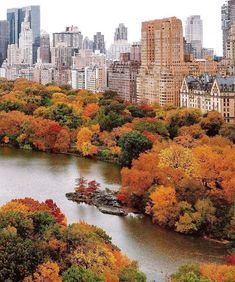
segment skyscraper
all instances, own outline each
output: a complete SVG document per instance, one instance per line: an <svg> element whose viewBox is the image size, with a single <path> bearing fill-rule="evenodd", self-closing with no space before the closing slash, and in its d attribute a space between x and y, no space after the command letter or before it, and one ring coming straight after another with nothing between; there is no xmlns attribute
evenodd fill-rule
<svg viewBox="0 0 235 282"><path fill-rule="evenodd" d="M42 64L46 63L50 63L50 57L51 59L50 52L50 35L48 33L44 32L43 31L40 37L40 48L38 50L38 62L39 60Z"/></svg>
<svg viewBox="0 0 235 282"><path fill-rule="evenodd" d="M21 24L21 30L19 40L19 47L21 54L21 61L22 63L32 65L33 63L33 38L32 29L30 28L29 15L28 11L26 11L25 18L23 22Z"/></svg>
<svg viewBox="0 0 235 282"><path fill-rule="evenodd" d="M137 79L137 100L152 103L156 102L162 105L170 104L179 105L179 101L180 87L182 83L183 77L187 72L184 60L183 30L181 21L175 17L145 22L142 23L141 56L141 64L140 73Z"/></svg>
<svg viewBox="0 0 235 282"><path fill-rule="evenodd" d="M202 57L203 39L203 22L200 17L199 15L194 15L189 17L188 17L186 21L185 34L186 42L191 44L192 48L196 49L195 50L195 56L196 58L200 58Z"/></svg>
<svg viewBox="0 0 235 282"><path fill-rule="evenodd" d="M128 39L128 30L123 23L120 23L118 27L116 28L114 37L114 41L125 40L127 41Z"/></svg>
<svg viewBox="0 0 235 282"><path fill-rule="evenodd" d="M82 31L79 31L78 27L70 26L72 27L66 27L66 28L65 32L53 33L53 47L57 47L62 44L67 47L72 47L76 49L82 49L83 41L83 36L81 32Z"/></svg>
<svg viewBox="0 0 235 282"><path fill-rule="evenodd" d="M9 9L7 11L7 19L9 26L9 44L15 44L19 45L19 39L21 31L22 23L23 21L24 23L25 16L27 11L28 15L28 20L32 31L33 45L33 62L35 63L37 59L37 50L40 46L40 6L26 6L28 7Z"/></svg>
<svg viewBox="0 0 235 282"><path fill-rule="evenodd" d="M121 22L117 28L116 28L114 36L114 43L112 44L111 45L108 51L108 58L111 60L119 60L120 58L120 54L122 53L126 53L130 52L130 45L128 42L127 37L128 39L127 33L128 31L126 26L122 23Z"/></svg>
<svg viewBox="0 0 235 282"><path fill-rule="evenodd" d="M225 58L226 56L226 43L229 33L229 31L232 25L235 21L235 0L227 0L225 4L222 6L221 11L222 28L223 34L223 54Z"/></svg>
<svg viewBox="0 0 235 282"><path fill-rule="evenodd" d="M93 41L91 40L87 37L85 37L83 41L83 44L82 49L89 49L93 50Z"/></svg>
<svg viewBox="0 0 235 282"><path fill-rule="evenodd" d="M7 57L7 49L9 41L8 24L8 22L6 21L0 21L0 66L1 66L3 62Z"/></svg>
<svg viewBox="0 0 235 282"><path fill-rule="evenodd" d="M17 44L18 46L19 36L19 32L20 34L19 28L20 30L19 25L22 23L19 23L19 9L15 8L13 9L8 9L7 12L7 19L9 27L9 44Z"/></svg>
<svg viewBox="0 0 235 282"><path fill-rule="evenodd" d="M104 53L105 55L106 51L104 37L105 36L100 33L102 32L98 32L94 35L93 50L93 51L97 51L97 50L101 52L99 53Z"/></svg>

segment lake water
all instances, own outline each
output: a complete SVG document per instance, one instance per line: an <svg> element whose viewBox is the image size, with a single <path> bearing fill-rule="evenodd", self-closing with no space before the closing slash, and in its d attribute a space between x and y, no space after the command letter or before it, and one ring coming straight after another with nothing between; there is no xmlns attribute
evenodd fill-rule
<svg viewBox="0 0 235 282"><path fill-rule="evenodd" d="M42 201L49 199L53 199L65 214L69 223L77 222L83 220L91 224L96 225L104 229L112 238L114 243L125 253L132 259L139 261L140 268L146 273L149 281L154 280L158 282L165 281L167 275L175 271L177 267L185 263L206 262L219 262L223 261L226 251L224 246L198 238L185 236L166 230L160 228L152 224L149 218L142 216L134 216L120 217L102 214L94 207L83 205L78 205L66 199L65 194L74 190L75 183L75 179L82 175L89 180L95 180L105 187L117 190L120 185L120 171L119 167L115 165L93 160L81 159L73 156L49 154L38 152L30 152L7 148L0 148L0 205L12 200L10 199L29 197Z"/></svg>

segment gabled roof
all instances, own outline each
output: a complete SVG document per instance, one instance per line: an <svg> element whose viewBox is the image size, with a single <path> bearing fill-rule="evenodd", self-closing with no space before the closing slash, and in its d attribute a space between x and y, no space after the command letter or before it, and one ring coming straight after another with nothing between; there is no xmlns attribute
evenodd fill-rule
<svg viewBox="0 0 235 282"><path fill-rule="evenodd" d="M213 77L208 75L209 74L205 74L201 76L187 76L186 78L186 82L189 89L190 90L208 91L210 91L212 87L214 79Z"/></svg>
<svg viewBox="0 0 235 282"><path fill-rule="evenodd" d="M235 76L231 76L227 77L217 76L215 79L221 91L232 92L234 92L235 90Z"/></svg>

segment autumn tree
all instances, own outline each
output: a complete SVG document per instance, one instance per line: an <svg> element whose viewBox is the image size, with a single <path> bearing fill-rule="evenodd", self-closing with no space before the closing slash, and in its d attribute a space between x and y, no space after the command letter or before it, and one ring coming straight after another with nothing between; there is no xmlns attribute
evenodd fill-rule
<svg viewBox="0 0 235 282"><path fill-rule="evenodd" d="M163 226L166 226L173 227L178 216L179 212L177 204L176 193L174 188L170 187L158 186L155 191L150 194L150 202L146 209L147 213L152 215L153 219L153 221Z"/></svg>
<svg viewBox="0 0 235 282"><path fill-rule="evenodd" d="M83 156L95 155L97 152L97 147L93 145L92 144L92 139L93 133L90 129L86 127L82 127L79 131L77 137L77 147L78 151L82 153Z"/></svg>
<svg viewBox="0 0 235 282"><path fill-rule="evenodd" d="M220 129L224 122L222 117L220 113L213 111L208 113L207 113L205 117L201 120L201 126L206 132L208 136L214 136L218 134Z"/></svg>
<svg viewBox="0 0 235 282"><path fill-rule="evenodd" d="M42 264L38 265L36 272L33 275L33 281L38 282L46 282L44 281L51 282L62 282L62 280L60 277L59 273L60 269L58 264L50 261L49 261Z"/></svg>

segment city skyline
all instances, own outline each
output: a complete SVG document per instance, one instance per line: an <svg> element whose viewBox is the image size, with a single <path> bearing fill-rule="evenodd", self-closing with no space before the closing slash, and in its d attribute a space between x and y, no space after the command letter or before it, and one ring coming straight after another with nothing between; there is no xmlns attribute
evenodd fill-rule
<svg viewBox="0 0 235 282"><path fill-rule="evenodd" d="M66 4L66 8L63 3L56 3L56 13L53 9L55 8L55 2L48 3L42 0L8 0L7 3L1 3L0 20L6 19L6 14L7 8L21 7L31 5L41 5L41 29L46 31L51 34L54 32L60 32L64 30L66 26L77 25L83 34L91 39L96 32L100 31L105 37L106 46L109 46L113 41L113 37L115 30L119 23L124 23L128 30L129 38L129 42L138 41L141 37L141 25L142 21L156 19L171 16L175 16L181 19L184 27L187 17L193 15L200 15L203 21L204 29L204 46L208 48L214 48L217 55L222 55L222 41L221 18L221 7L225 0L210 0L206 1L198 0L197 2L182 0L178 1L168 0L164 1L160 4L153 0L147 0L143 2L135 3L134 11L135 13L134 17L130 16L133 5L120 0L118 5L114 8L109 6L108 0L102 0L98 2L80 3L78 7L76 0L70 0ZM46 15L53 14L53 18ZM153 7L157 7L156 11Z"/></svg>

